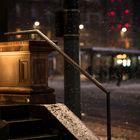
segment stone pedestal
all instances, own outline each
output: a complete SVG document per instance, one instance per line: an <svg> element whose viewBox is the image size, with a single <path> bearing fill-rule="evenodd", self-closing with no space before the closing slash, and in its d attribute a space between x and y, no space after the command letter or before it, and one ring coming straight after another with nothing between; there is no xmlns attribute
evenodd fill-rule
<svg viewBox="0 0 140 140"><path fill-rule="evenodd" d="M34 103L55 103L55 100L54 89L51 89L48 85L48 53L49 53L54 50L44 41L15 41L11 42L4 42L0 43L0 101L3 102L13 102Z"/></svg>

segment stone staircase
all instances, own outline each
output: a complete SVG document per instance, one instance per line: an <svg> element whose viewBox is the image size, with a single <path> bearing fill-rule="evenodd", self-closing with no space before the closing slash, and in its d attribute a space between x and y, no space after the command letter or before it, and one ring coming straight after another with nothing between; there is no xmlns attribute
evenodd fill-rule
<svg viewBox="0 0 140 140"><path fill-rule="evenodd" d="M65 105L61 104L51 104L45 105L33 104L35 105L27 104L13 104L11 105L0 105L0 140L38 140L36 139L45 140L94 140L98 140L98 138L89 130L86 127L80 120L80 119L75 116Z"/></svg>
<svg viewBox="0 0 140 140"><path fill-rule="evenodd" d="M0 106L0 117L1 121L0 126L0 140L38 140L36 139L45 140L54 140L65 139L65 137L69 138L70 139L75 139L73 135L68 132L58 121L51 116L49 112L43 110L43 107L39 106L31 105L22 105L16 104L18 105L4 105Z"/></svg>

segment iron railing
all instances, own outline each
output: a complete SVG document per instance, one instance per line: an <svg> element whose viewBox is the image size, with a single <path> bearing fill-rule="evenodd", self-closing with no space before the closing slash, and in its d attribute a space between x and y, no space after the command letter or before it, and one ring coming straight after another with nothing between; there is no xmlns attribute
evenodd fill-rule
<svg viewBox="0 0 140 140"><path fill-rule="evenodd" d="M66 60L67 61L79 71L90 80L100 89L106 94L106 107L107 123L107 140L111 140L111 112L110 97L110 92L106 90L107 89L103 87L103 85L94 78L87 72L83 69L71 58L57 45L44 34L39 30L37 29L33 29L35 30L27 30L15 32L9 32L4 34L6 35L10 35L25 34L37 34L45 40L46 40L49 45L54 49L60 53Z"/></svg>

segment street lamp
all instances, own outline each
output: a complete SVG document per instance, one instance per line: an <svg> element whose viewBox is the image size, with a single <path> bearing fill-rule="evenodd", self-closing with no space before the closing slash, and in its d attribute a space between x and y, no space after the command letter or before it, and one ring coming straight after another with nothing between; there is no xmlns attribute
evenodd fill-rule
<svg viewBox="0 0 140 140"><path fill-rule="evenodd" d="M127 30L126 26L125 28L124 26L121 30L121 32L125 33Z"/></svg>
<svg viewBox="0 0 140 140"><path fill-rule="evenodd" d="M84 25L82 24L80 24L79 27L80 30L84 29Z"/></svg>
<svg viewBox="0 0 140 140"><path fill-rule="evenodd" d="M121 30L120 35L121 33L121 37L124 37L125 32L127 32L127 28L125 27L124 26Z"/></svg>
<svg viewBox="0 0 140 140"><path fill-rule="evenodd" d="M34 30L35 29L38 29L40 25L40 22L39 21L35 21L33 25Z"/></svg>
<svg viewBox="0 0 140 140"><path fill-rule="evenodd" d="M40 22L39 21L35 21L33 25L33 29L40 29ZM36 34L31 34L31 39L35 40L39 40L41 38Z"/></svg>
<svg viewBox="0 0 140 140"><path fill-rule="evenodd" d="M125 27L123 27L120 32L121 40L124 42L125 48L129 48L130 47L130 43L128 37L127 38L127 33L128 29Z"/></svg>

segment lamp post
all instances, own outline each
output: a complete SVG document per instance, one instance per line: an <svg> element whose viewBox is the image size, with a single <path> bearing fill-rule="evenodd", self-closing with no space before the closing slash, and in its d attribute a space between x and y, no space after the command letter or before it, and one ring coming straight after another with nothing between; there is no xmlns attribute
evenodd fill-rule
<svg viewBox="0 0 140 140"><path fill-rule="evenodd" d="M124 45L125 48L129 48L130 47L130 43L128 37L127 38L127 33L128 29L125 27L123 27L120 32L121 39L124 44Z"/></svg>
<svg viewBox="0 0 140 140"><path fill-rule="evenodd" d="M127 28L125 27L124 26L121 30L120 35L121 33L121 37L124 37L125 32L127 32Z"/></svg>
<svg viewBox="0 0 140 140"><path fill-rule="evenodd" d="M79 15L78 4L78 0L64 0L64 52L72 58L75 62L79 63ZM70 64L66 61L64 61L64 101L67 106L79 117L81 117L80 92L80 74L78 70L77 70Z"/></svg>
<svg viewBox="0 0 140 140"><path fill-rule="evenodd" d="M39 21L35 21L33 25L33 29L40 29L40 22ZM34 40L39 40L41 38L36 34L31 34L31 38Z"/></svg>

